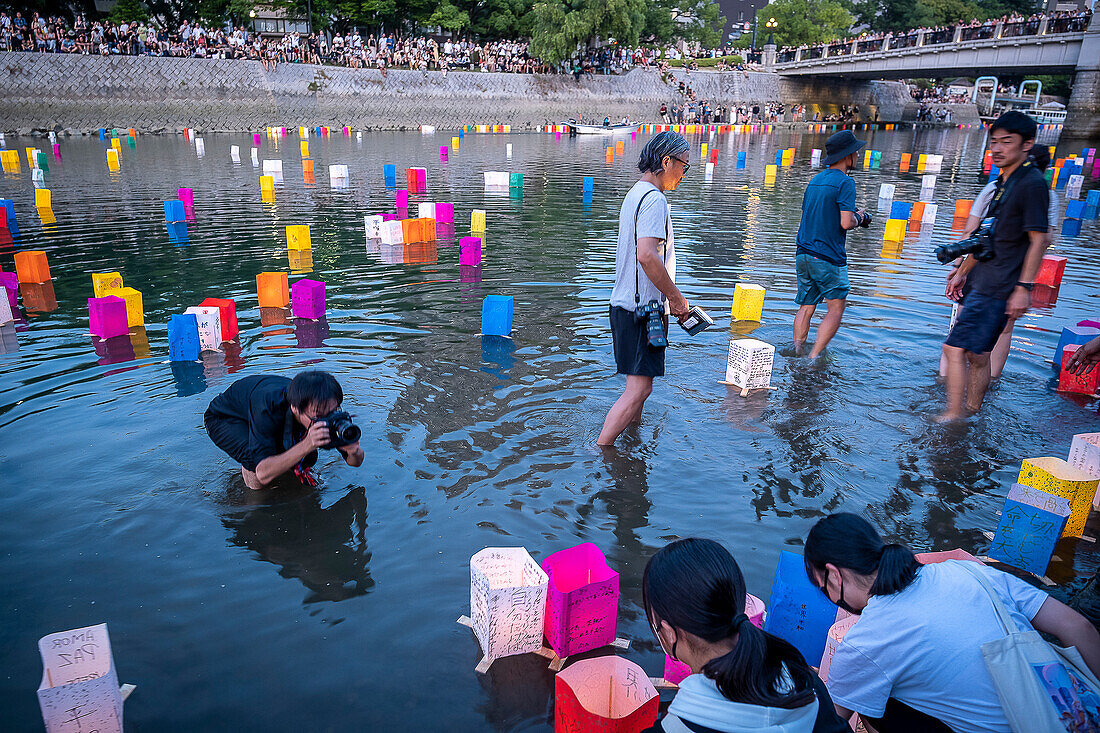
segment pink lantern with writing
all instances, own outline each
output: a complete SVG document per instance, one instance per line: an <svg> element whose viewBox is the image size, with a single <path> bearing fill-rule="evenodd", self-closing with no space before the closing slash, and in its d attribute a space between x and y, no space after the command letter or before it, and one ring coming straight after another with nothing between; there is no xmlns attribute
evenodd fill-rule
<svg viewBox="0 0 1100 733"><path fill-rule="evenodd" d="M828 633L824 651L819 670L819 675L822 680L827 682L832 659L844 637L849 630L860 618L856 615L849 614L844 618L833 624Z"/></svg>
<svg viewBox="0 0 1100 733"><path fill-rule="evenodd" d="M652 725L657 719L659 702L656 690L642 668L630 661L616 656L603 656L579 661L556 675L555 682L554 726L555 733L639 733Z"/></svg>
<svg viewBox="0 0 1100 733"><path fill-rule="evenodd" d="M592 542L550 554L541 565L549 578L545 633L550 646L562 660L571 655L611 644L615 639L619 590L619 575L607 566L603 553Z"/></svg>

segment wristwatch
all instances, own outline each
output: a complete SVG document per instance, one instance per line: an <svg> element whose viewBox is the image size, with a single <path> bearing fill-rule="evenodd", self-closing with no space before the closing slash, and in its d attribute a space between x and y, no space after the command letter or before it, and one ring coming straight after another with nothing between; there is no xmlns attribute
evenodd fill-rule
<svg viewBox="0 0 1100 733"><path fill-rule="evenodd" d="M1034 283L1017 282L1016 285L1018 287L1022 287L1031 293L1034 287Z"/></svg>

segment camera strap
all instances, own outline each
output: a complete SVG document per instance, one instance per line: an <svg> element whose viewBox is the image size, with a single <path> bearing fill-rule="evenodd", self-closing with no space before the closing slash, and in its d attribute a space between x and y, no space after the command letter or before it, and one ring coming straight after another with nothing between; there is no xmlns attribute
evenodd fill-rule
<svg viewBox="0 0 1100 733"><path fill-rule="evenodd" d="M647 191L640 199L635 213L633 231L635 247L636 264L635 271L635 301L636 305L640 303L640 277L639 273L640 265L638 253L638 241L637 224L641 206L647 196L659 190L654 188ZM665 235L664 244L667 244L668 232L668 215L666 208L665 219ZM664 294L661 293L659 301L664 304ZM665 252L661 251L662 262L664 264Z"/></svg>
<svg viewBox="0 0 1100 733"><path fill-rule="evenodd" d="M1014 185L1018 178L1027 175L1028 170L1032 165L1031 160L1026 160L1017 170L1012 173L1002 186L998 186L997 191L994 195L992 203L984 218L995 218L1001 202L1007 193Z"/></svg>

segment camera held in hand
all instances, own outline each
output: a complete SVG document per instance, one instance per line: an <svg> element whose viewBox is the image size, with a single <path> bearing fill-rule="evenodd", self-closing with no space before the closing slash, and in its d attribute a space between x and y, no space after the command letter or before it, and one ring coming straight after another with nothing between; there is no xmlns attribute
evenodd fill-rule
<svg viewBox="0 0 1100 733"><path fill-rule="evenodd" d="M662 318L664 309L657 300L653 299L646 303L637 305L635 311L635 322L645 321L648 346L655 349L667 347L668 343Z"/></svg>
<svg viewBox="0 0 1100 733"><path fill-rule="evenodd" d="M333 449L343 447L358 442L361 437L361 430L352 420L351 416L346 412L338 410L320 419L326 423L330 434L330 443L324 448Z"/></svg>
<svg viewBox="0 0 1100 733"><path fill-rule="evenodd" d="M868 228L872 221L872 215L867 211L857 213L858 220L858 226L862 228Z"/></svg>
<svg viewBox="0 0 1100 733"><path fill-rule="evenodd" d="M964 255L971 254L977 262L985 262L991 260L995 254L993 243L993 235L992 226L984 224L969 237L957 242L940 245L935 250L936 257L941 264L947 264Z"/></svg>

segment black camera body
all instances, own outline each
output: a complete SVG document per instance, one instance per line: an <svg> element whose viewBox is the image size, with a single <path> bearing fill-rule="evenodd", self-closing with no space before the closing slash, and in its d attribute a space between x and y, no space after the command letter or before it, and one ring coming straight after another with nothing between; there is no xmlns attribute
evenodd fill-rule
<svg viewBox="0 0 1100 733"><path fill-rule="evenodd" d="M338 410L320 419L325 422L329 430L330 442L325 448L332 449L343 447L357 442L361 437L362 431L353 421L350 415L346 411Z"/></svg>
<svg viewBox="0 0 1100 733"><path fill-rule="evenodd" d="M872 221L872 215L868 212L862 212L856 215L859 217L858 226L862 228L868 228Z"/></svg>
<svg viewBox="0 0 1100 733"><path fill-rule="evenodd" d="M942 264L947 264L966 254L972 254L975 260L979 262L985 262L991 260L995 255L993 240L993 219L986 219L982 224L970 237L957 242L940 245L935 250L937 260Z"/></svg>
<svg viewBox="0 0 1100 733"><path fill-rule="evenodd" d="M668 343L662 318L664 309L657 300L653 299L646 303L637 305L635 311L635 322L645 321L647 341L649 347L654 349L667 347Z"/></svg>

